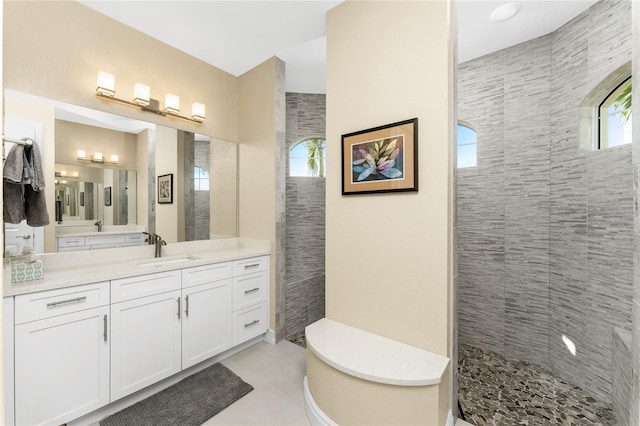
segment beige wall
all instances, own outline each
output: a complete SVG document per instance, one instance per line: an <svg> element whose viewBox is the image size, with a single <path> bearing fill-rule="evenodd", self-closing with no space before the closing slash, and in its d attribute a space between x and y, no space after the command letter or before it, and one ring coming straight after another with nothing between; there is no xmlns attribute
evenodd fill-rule
<svg viewBox="0 0 640 426"><path fill-rule="evenodd" d="M275 202L275 143L276 139L275 128L275 89L278 58L273 57L239 77L239 121L246 124L239 131L239 211L239 234L243 237L270 240L272 254L271 259L270 320L271 328L275 328L275 265L276 259L274 242L276 237L275 216L276 207Z"/></svg>
<svg viewBox="0 0 640 426"><path fill-rule="evenodd" d="M4 1L4 88L19 91L111 113L233 141L237 141L238 122L237 115L238 78L104 16L74 1ZM115 74L117 96L132 100L134 83L141 82L151 86L151 97L159 99L163 104L166 93L174 93L180 96L181 107L186 115L190 115L190 107L193 102L203 102L207 109L207 119L203 125L195 125L183 120L168 118L111 102L106 102L95 97L96 77L99 69Z"/></svg>
<svg viewBox="0 0 640 426"><path fill-rule="evenodd" d="M176 190L180 184L177 179L178 175L178 166L176 161L176 157L178 150L178 132L174 129L161 126L157 126L156 131L156 173L157 177L168 174L173 174L173 189L174 199L172 204L158 204L157 195L157 181L156 184L156 204L155 208L156 212L156 233L160 235L167 243L178 242L178 202L176 198Z"/></svg>
<svg viewBox="0 0 640 426"><path fill-rule="evenodd" d="M331 10L327 19L327 130L326 317L442 355L450 357L451 223L451 204L453 109L453 56L449 1L441 0L426 2L386 2L348 1ZM418 116L419 192L387 194L341 196L341 135L347 133L408 119ZM329 376L323 377L308 364L307 372L313 396L325 412L340 412L343 398L338 397L346 387ZM442 394L437 387L424 404L434 403L435 416L441 424L451 406L448 369ZM361 388L359 403L368 408L369 391L375 396L375 386ZM409 423L429 424L428 418L416 413ZM387 389L389 398L402 404L396 397L398 386ZM355 417L343 417L342 423L355 423ZM316 377L324 383L312 383L312 377Z"/></svg>
<svg viewBox="0 0 640 426"><path fill-rule="evenodd" d="M210 139L211 148L210 167L210 216L212 219L210 223L210 233L213 237L220 236L237 235L237 210L238 197L237 190L238 162L238 144L231 142L218 139ZM216 200L224 200L224 202L213 202Z"/></svg>

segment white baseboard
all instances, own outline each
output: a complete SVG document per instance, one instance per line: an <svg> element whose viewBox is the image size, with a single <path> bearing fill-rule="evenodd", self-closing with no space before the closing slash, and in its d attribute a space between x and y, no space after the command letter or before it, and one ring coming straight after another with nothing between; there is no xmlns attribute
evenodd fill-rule
<svg viewBox="0 0 640 426"><path fill-rule="evenodd" d="M275 331L271 329L268 329L264 335L264 341L269 344L274 345L276 344L275 333Z"/></svg>
<svg viewBox="0 0 640 426"><path fill-rule="evenodd" d="M451 410L449 410L448 413L447 419L446 426L455 426L456 421L453 416L453 414Z"/></svg>
<svg viewBox="0 0 640 426"><path fill-rule="evenodd" d="M308 386L307 377L305 376L303 381L303 385L305 404L305 410L309 421L311 426L337 426L337 424L330 419L317 405L314 400L311 394Z"/></svg>

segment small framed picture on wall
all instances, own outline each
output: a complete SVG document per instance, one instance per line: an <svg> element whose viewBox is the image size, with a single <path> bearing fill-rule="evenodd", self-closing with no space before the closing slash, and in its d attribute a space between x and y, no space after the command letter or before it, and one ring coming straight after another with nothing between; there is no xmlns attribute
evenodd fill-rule
<svg viewBox="0 0 640 426"><path fill-rule="evenodd" d="M104 205L107 206L111 206L112 204L112 187L106 187L104 190Z"/></svg>
<svg viewBox="0 0 640 426"><path fill-rule="evenodd" d="M158 176L158 204L171 204L173 201L173 174L166 174L164 175Z"/></svg>

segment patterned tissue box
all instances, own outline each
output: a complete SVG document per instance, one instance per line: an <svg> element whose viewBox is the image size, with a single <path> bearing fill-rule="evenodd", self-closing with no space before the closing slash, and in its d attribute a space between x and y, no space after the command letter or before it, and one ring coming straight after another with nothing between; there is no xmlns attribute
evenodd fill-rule
<svg viewBox="0 0 640 426"><path fill-rule="evenodd" d="M11 279L12 283L15 283L40 279L44 279L44 274L43 261L40 259L31 260L28 256L21 257L17 257L11 260Z"/></svg>

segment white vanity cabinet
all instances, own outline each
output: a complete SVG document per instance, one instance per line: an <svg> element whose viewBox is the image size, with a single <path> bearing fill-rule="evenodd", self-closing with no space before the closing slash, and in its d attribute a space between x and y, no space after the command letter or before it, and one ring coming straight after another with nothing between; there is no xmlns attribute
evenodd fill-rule
<svg viewBox="0 0 640 426"><path fill-rule="evenodd" d="M182 328L182 369L187 368L207 359L230 348L232 344L231 331L231 301L232 267L231 262L228 262L190 268L182 270L182 293L183 305Z"/></svg>
<svg viewBox="0 0 640 426"><path fill-rule="evenodd" d="M233 346L237 345L261 334L267 330L267 294L269 290L269 256L257 257L233 261L233 272L234 270L232 297L232 306L233 312L232 321Z"/></svg>
<svg viewBox="0 0 640 426"><path fill-rule="evenodd" d="M219 262L154 273L146 266L134 276L14 296L5 298L5 379L6 423L18 425L59 425L72 421L205 361L213 362L212 358L264 333L268 325L269 255Z"/></svg>
<svg viewBox="0 0 640 426"><path fill-rule="evenodd" d="M14 358L15 404L15 425L59 425L93 411L109 402L109 282L95 284L17 296L15 300Z"/></svg>
<svg viewBox="0 0 640 426"><path fill-rule="evenodd" d="M111 330L112 337L111 350L111 401L114 401L181 371L181 270L155 273L112 281Z"/></svg>
<svg viewBox="0 0 640 426"><path fill-rule="evenodd" d="M100 249L124 247L141 245L145 244L145 235L141 233L131 233L127 234L111 234L93 235L66 237L56 237L57 251L60 252L94 250Z"/></svg>

